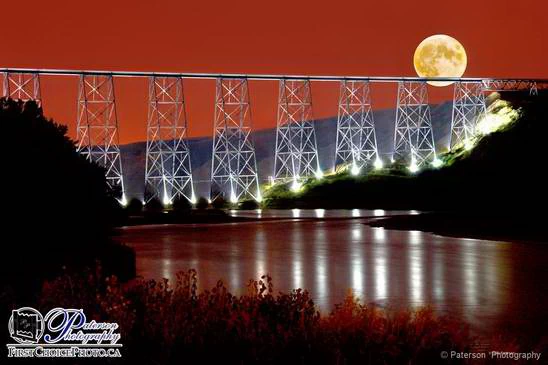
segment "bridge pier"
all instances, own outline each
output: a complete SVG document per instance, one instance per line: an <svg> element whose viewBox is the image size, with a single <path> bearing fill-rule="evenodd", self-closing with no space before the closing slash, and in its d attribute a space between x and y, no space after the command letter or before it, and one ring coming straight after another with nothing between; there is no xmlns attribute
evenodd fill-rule
<svg viewBox="0 0 548 365"><path fill-rule="evenodd" d="M451 132L450 139L450 147L452 148L457 145L463 144L465 148L469 148L470 144L470 140L475 134L475 128L478 121L485 115L486 111L484 88L483 83L477 82L463 82L459 81L454 83L454 92L452 112Z"/></svg>
<svg viewBox="0 0 548 365"><path fill-rule="evenodd" d="M313 122L311 89L309 80L281 79L279 83L279 95L276 140L274 179L285 179L292 180L294 189L298 188L299 184L298 180L303 177L315 176L319 179L322 175L319 163L315 131Z"/></svg>
<svg viewBox="0 0 548 365"><path fill-rule="evenodd" d="M393 160L401 159L408 163L410 171L417 171L419 167L429 162L436 162L436 155L427 90L427 85L425 81L399 81L394 139L394 151Z"/></svg>
<svg viewBox="0 0 548 365"><path fill-rule="evenodd" d="M351 81L343 80L340 86L340 94L338 112L336 146L335 167L341 164L346 164L350 166L351 173L355 175L359 173L362 169L368 167L373 164L378 167L383 166L378 154L373 115L371 108L370 86L368 81Z"/></svg>
<svg viewBox="0 0 548 365"><path fill-rule="evenodd" d="M23 101L34 100L40 107L42 103L40 87L40 78L39 73L4 72L3 87L3 96L11 98L15 100L21 100Z"/></svg>
<svg viewBox="0 0 548 365"><path fill-rule="evenodd" d="M118 126L113 79L112 75L90 75L82 74L79 81L77 125L78 152L100 165L105 167L107 183L120 193L119 202L124 205L127 203L124 186L121 157L119 147Z"/></svg>
<svg viewBox="0 0 548 365"><path fill-rule="evenodd" d="M261 195L258 179L255 152L251 136L252 124L247 78L218 78L216 82L216 94L211 176L211 194L209 198L213 201L221 195L234 204L244 198L251 198L261 202Z"/></svg>
<svg viewBox="0 0 548 365"><path fill-rule="evenodd" d="M156 197L166 205L170 205L176 199L182 197L188 199L191 203L195 203L196 199L194 191L191 168L190 151L186 140L187 122L182 77L161 77L151 76L149 80L149 101L147 124L147 134L145 180L145 203Z"/></svg>
<svg viewBox="0 0 548 365"><path fill-rule="evenodd" d="M532 82L531 85L529 92L530 96L538 96L538 87L536 82Z"/></svg>

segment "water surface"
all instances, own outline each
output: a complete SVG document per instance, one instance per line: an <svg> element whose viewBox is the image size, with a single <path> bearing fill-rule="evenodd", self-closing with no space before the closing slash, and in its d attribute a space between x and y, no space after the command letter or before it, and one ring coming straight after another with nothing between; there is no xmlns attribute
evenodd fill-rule
<svg viewBox="0 0 548 365"><path fill-rule="evenodd" d="M136 249L138 274L146 278L174 278L177 271L195 268L198 272L200 289L212 288L218 279L222 279L234 294L244 293L248 279L257 279L263 274L269 274L273 278L275 291L287 291L294 288L307 288L322 311L329 311L336 303L340 303L350 289L365 302L391 307L411 307L430 305L437 310L461 316L477 326L490 332L499 327L514 328L524 331L541 331L548 323L546 307L548 303L547 265L548 251L546 245L497 242L462 238L443 237L417 231L399 231L368 227L364 222L368 218L338 219L289 219L232 224L132 227L124 229L120 239ZM285 211L285 213L261 212L262 216L292 216L296 212ZM299 211L299 217L317 216L317 211ZM358 217L392 214L395 212L374 214L362 211ZM333 211L324 211L323 217L338 217ZM352 211L346 211L346 215L352 215Z"/></svg>

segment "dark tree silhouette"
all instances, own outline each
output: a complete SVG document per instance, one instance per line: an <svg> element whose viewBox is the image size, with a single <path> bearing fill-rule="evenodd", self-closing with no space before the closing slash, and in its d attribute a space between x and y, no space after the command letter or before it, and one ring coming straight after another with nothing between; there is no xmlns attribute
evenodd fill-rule
<svg viewBox="0 0 548 365"><path fill-rule="evenodd" d="M216 209L223 209L227 207L228 205L226 201L223 196L219 195L217 198L212 201L212 206Z"/></svg>
<svg viewBox="0 0 548 365"><path fill-rule="evenodd" d="M126 211L128 215L140 215L143 211L143 205L142 201L136 198L132 198L128 204L126 208Z"/></svg>
<svg viewBox="0 0 548 365"><path fill-rule="evenodd" d="M144 208L145 213L150 214L154 214L152 215L158 214L164 211L164 207L158 198L151 198L146 204Z"/></svg>
<svg viewBox="0 0 548 365"><path fill-rule="evenodd" d="M245 210L252 210L257 209L259 208L259 204L254 200L244 200L239 206L240 209Z"/></svg>
<svg viewBox="0 0 548 365"><path fill-rule="evenodd" d="M4 137L1 142L4 179L3 220L5 224L3 235L0 284L16 285L22 290L32 283L39 285L41 279L54 275L64 267L88 265L103 257L115 258L113 245L107 239L113 226L121 216L121 209L106 181L103 168L88 161L76 151L75 143L67 135L67 128L46 118L35 102L17 102L10 99L0 99L0 124ZM123 264L104 260L105 266Z"/></svg>
<svg viewBox="0 0 548 365"><path fill-rule="evenodd" d="M197 202L196 205L196 209L200 210L204 210L208 208L209 204L207 199L203 197L200 197Z"/></svg>
<svg viewBox="0 0 548 365"><path fill-rule="evenodd" d="M186 197L182 196L178 196L173 202L172 207L173 212L174 212L179 215L185 215L190 214L190 213L192 209L192 205Z"/></svg>

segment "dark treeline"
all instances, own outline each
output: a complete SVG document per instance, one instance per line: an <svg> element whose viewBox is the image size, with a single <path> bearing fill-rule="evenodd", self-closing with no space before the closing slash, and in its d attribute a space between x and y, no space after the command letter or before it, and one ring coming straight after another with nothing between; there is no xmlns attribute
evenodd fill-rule
<svg viewBox="0 0 548 365"><path fill-rule="evenodd" d="M3 189L2 245L0 287L4 296L16 297L22 300L32 300L43 279L56 276L65 267L82 267L94 264L99 259L106 270L127 278L134 274L134 260L132 252L128 248L112 243L109 238L113 227L123 214L116 199L116 193L107 186L103 168L88 161L76 152L75 143L67 135L67 128L46 118L36 103L31 101L25 103L7 99L0 99L0 124L4 137L0 144L2 149Z"/></svg>

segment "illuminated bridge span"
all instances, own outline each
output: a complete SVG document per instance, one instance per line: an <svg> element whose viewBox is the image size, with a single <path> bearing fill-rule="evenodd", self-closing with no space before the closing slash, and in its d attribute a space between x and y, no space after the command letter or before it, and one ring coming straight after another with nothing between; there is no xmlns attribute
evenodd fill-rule
<svg viewBox="0 0 548 365"><path fill-rule="evenodd" d="M380 168L383 164L378 152L370 94L370 83L397 83L397 104L392 161L399 160L408 164L413 172L428 163L439 164L436 154L427 91L427 81L454 81L454 90L450 146L465 144L475 136L476 123L485 113L485 91L527 90L532 95L538 94L538 88L548 88L548 79L446 78L272 75L96 71L37 69L0 69L3 74L3 95L24 101L34 100L41 105L40 76L73 76L79 79L77 127L78 151L89 159L105 167L107 182L121 190L121 202L126 203L123 173L119 146L114 79L124 77L149 77L145 186L145 201L157 197L166 205L183 196L194 204L196 199L194 189L190 159L190 151L186 137L187 124L183 86L184 79L216 79L216 89L210 196L211 200L222 196L233 202L251 198L260 201L261 193L252 136L248 80L274 81L279 83L279 91L274 170L272 176L273 180L290 182L293 189L299 189L302 179L310 177L322 178L312 112L311 82L337 82L340 88L335 155L335 166L347 166L354 175L372 168Z"/></svg>

